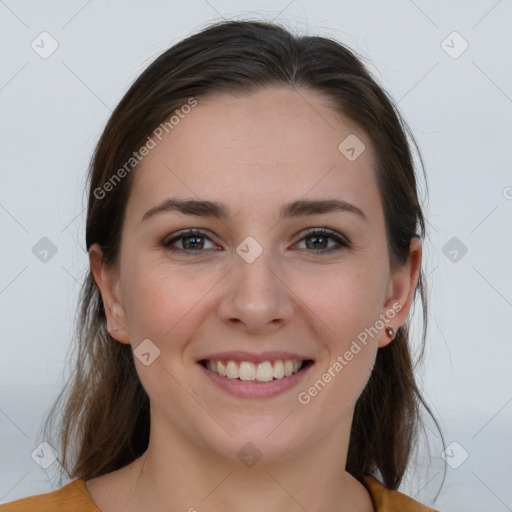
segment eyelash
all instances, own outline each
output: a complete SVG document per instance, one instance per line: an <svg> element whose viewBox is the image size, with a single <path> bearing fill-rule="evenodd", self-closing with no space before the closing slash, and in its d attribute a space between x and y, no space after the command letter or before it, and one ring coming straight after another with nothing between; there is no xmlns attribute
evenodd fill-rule
<svg viewBox="0 0 512 512"><path fill-rule="evenodd" d="M312 250L307 252L312 252L320 255L329 254L340 251L344 249L349 249L353 246L347 238L332 230L324 228L308 229L297 243L309 238L316 236L321 236L333 239L340 245L337 247L332 247L328 249L324 249L317 251ZM207 235L200 231L192 229L190 229L178 233L170 239L165 239L162 244L166 248L172 252L177 253L181 253L187 256L192 256L208 251L204 249L200 250L192 249L183 249L172 247L172 244L181 239L192 237L200 237L211 241Z"/></svg>

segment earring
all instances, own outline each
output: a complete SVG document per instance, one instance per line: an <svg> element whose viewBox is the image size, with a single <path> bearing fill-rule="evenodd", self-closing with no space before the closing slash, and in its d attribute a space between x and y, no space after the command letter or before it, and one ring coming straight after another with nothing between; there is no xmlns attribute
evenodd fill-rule
<svg viewBox="0 0 512 512"><path fill-rule="evenodd" d="M385 329L386 335L391 339L393 339L395 332L393 328L388 326Z"/></svg>
<svg viewBox="0 0 512 512"><path fill-rule="evenodd" d="M118 331L119 327L118 329L118 326L114 326L114 330L113 328L114 331Z"/></svg>

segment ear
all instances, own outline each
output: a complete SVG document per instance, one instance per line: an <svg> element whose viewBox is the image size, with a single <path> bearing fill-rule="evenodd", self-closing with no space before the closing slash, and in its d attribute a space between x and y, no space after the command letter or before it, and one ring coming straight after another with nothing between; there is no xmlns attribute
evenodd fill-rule
<svg viewBox="0 0 512 512"><path fill-rule="evenodd" d="M119 273L116 266L109 266L104 263L102 250L98 244L93 244L89 251L89 257L91 269L94 279L100 291L103 302L106 315L107 325L107 329L111 337L122 343L130 344L130 337L127 330L127 321L119 278Z"/></svg>
<svg viewBox="0 0 512 512"><path fill-rule="evenodd" d="M407 262L399 269L392 274L389 281L381 317L384 322L385 326L379 334L379 348L386 346L393 341L385 332L385 327L392 327L395 333L405 323L411 307L421 268L422 250L421 242L418 237L413 237L410 243L409 257Z"/></svg>

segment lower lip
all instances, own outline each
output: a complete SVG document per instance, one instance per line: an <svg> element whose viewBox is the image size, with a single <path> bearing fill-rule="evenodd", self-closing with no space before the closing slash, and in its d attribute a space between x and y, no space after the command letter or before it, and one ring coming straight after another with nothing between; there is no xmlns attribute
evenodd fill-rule
<svg viewBox="0 0 512 512"><path fill-rule="evenodd" d="M200 367L209 379L221 389L239 397L250 398L269 398L280 394L292 388L302 381L305 376L313 365L311 364L291 376L266 382L243 381L221 376L219 374L207 369L199 363Z"/></svg>

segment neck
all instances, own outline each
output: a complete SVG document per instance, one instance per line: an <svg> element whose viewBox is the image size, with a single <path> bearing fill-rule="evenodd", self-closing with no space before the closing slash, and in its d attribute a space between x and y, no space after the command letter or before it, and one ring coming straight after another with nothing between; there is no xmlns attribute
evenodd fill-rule
<svg viewBox="0 0 512 512"><path fill-rule="evenodd" d="M169 432L158 429L153 423L148 450L125 470L127 510L150 510L157 512L180 510L191 512L207 510L213 512L243 510L247 512L279 512L286 510L293 512L324 512L328 511L369 512L374 510L368 493L363 485L345 471L350 423L332 434L331 439L323 439L288 454L283 458L264 463L265 457L251 467L245 465L235 458L229 459L199 448L185 437L169 436Z"/></svg>

